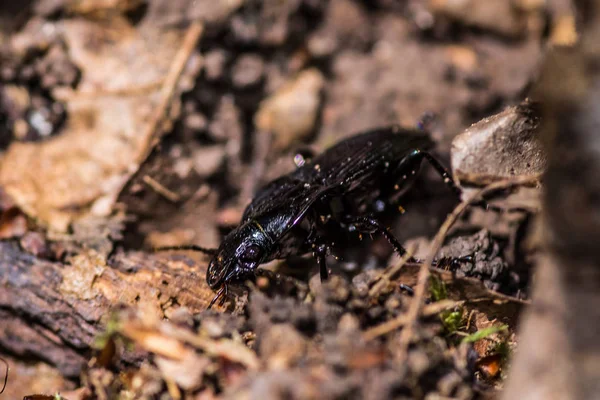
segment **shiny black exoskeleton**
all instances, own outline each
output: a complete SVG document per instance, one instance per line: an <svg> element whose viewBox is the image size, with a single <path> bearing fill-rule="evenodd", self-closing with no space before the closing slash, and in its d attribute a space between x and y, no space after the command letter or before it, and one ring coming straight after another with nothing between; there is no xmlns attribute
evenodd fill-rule
<svg viewBox="0 0 600 400"><path fill-rule="evenodd" d="M227 285L241 282L254 274L258 266L269 261L312 252L318 262L322 279L326 279L328 275L325 259L329 249L341 235L349 231L357 231L361 233L379 233L385 236L399 254L403 255L405 251L393 235L373 217L373 203L397 196L410 185L424 159L430 162L452 189L459 195L459 190L441 164L427 152L433 147L433 142L428 135L421 131L392 127L379 129L356 135L340 142L292 172L269 183L258 192L243 214L241 224L227 235L217 250L190 247L213 255L207 271L207 282L210 287L218 291L216 299L226 293Z"/></svg>

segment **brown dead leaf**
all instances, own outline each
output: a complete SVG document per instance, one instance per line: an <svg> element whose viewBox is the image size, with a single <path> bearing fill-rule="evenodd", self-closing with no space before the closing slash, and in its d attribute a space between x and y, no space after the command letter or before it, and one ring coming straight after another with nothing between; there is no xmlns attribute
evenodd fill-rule
<svg viewBox="0 0 600 400"><path fill-rule="evenodd" d="M184 383L192 386L197 385L205 367L198 369L185 378L177 378L167 373L176 370L185 369L185 365L197 365L205 363L204 359L196 354L193 348L200 350L208 356L220 358L241 365L250 370L258 370L259 362L255 353L243 344L230 339L211 340L200 336L188 328L175 325L169 321L160 320L155 313L148 309L144 312L126 312L121 315L122 325L120 332L146 350L169 359L174 362L159 361L159 366L165 375L173 379L181 385L178 379L183 379Z"/></svg>
<svg viewBox="0 0 600 400"><path fill-rule="evenodd" d="M250 370L257 370L259 367L259 361L255 353L243 344L229 339L211 340L198 336L187 331L179 330L180 338L189 344L198 348L210 355L222 357L230 361L238 363L243 365Z"/></svg>
<svg viewBox="0 0 600 400"><path fill-rule="evenodd" d="M202 377L206 369L211 363L209 359L193 352L186 352L182 359L176 360L160 356L155 358L154 361L164 376L171 379L184 390L193 390L199 388L202 383Z"/></svg>
<svg viewBox="0 0 600 400"><path fill-rule="evenodd" d="M177 228L167 232L159 232L153 231L148 234L146 238L145 242L149 248L168 247L177 246L190 243L194 238L195 234L193 230L189 229L181 229Z"/></svg>
<svg viewBox="0 0 600 400"><path fill-rule="evenodd" d="M108 26L78 17L54 22L48 31L63 38L69 50L69 56L81 69L81 81L76 91L55 89L55 96L65 101L69 116L63 132L51 140L39 143L15 143L10 146L0 166L0 182L23 210L55 230L63 233L74 219L87 214L105 216L111 213L116 198L125 184L136 171L156 142L158 119L162 118L172 89L167 86L176 84L171 77L179 72L175 60L183 64L187 60L179 60L185 33L179 30L133 29L117 17ZM30 31L40 29L35 22L24 29L22 36L33 35ZM192 48L200 32L196 31L196 38L192 38ZM15 45L23 41L17 36L14 40Z"/></svg>
<svg viewBox="0 0 600 400"><path fill-rule="evenodd" d="M132 340L144 349L161 356L176 360L180 362L192 356L193 350L185 346L182 342L175 338L169 336L158 331L152 326L145 326L136 322L126 322L122 327L120 331L123 335Z"/></svg>

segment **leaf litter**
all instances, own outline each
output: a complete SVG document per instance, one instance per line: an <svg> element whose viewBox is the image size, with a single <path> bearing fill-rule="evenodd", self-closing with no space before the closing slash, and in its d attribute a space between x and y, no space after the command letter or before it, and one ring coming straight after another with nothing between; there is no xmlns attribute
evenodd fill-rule
<svg viewBox="0 0 600 400"><path fill-rule="evenodd" d="M34 13L17 32L9 36L14 76L5 75L2 88L14 111L10 117L14 133L0 162L0 184L13 203L0 219L5 238L21 238L21 248L6 247L7 254L23 252L29 257L18 273L28 275L25 265L53 261L44 267L61 278L52 287L78 318L85 317L87 333L77 354L88 363L78 369L60 359L60 344L50 358L31 345L31 354L70 374L38 392L64 391L68 399L109 398L481 398L501 383L494 368L500 345L514 346L517 318L527 303L528 267L515 276L514 264L525 263L517 233L539 212L540 175L546 163L534 136L537 121L516 122L510 118L529 118L522 105L501 109L519 99L521 89L531 80L539 53L533 21L545 13L536 7L500 26L478 14L471 19L439 2L428 8L408 8L404 14L377 1L387 15L348 0L319 4L309 0L286 3L252 1L208 2L203 1L149 2L138 23L133 16L142 9L137 1L44 1L35 2ZM356 130L392 122L414 125L426 110L439 114L432 133L442 152L452 157L452 170L467 194L431 242L421 239L414 253L426 255L425 263L397 262L379 242L360 246L358 258L349 249L330 281L315 285L312 273L287 278L285 268L307 260L293 260L268 267L276 270L237 290L227 305L215 311L203 310L212 295L203 280L207 260L194 253L147 254L142 245L216 244L258 185L267 178L291 169L294 146L310 145L320 150ZM454 199L440 192L426 175L405 201L413 222L402 223L402 230L432 237ZM467 29L474 26L492 36L473 34L457 47L434 39L445 28L444 17ZM74 326L56 327L32 314L35 327L66 342L80 339ZM496 72L500 59L490 49L523 53L521 64L505 67L517 72L513 81ZM461 256L472 251L475 263L432 267L434 259ZM524 44L510 47L494 40L495 34ZM471 206L482 195L491 206L488 211ZM501 112L472 126L452 141L458 131L489 114ZM529 142L534 150L523 153L515 143ZM335 16L350 16L351 30ZM25 118L30 102L39 113ZM422 64L412 79L401 79ZM455 110L443 106L455 98ZM399 284L414 287L414 296ZM422 23L430 17L437 28ZM12 291L16 276L6 281ZM26 80L27 67L36 79ZM420 38L434 40L424 47ZM34 91L39 79L44 90ZM484 366L489 373L479 380Z"/></svg>

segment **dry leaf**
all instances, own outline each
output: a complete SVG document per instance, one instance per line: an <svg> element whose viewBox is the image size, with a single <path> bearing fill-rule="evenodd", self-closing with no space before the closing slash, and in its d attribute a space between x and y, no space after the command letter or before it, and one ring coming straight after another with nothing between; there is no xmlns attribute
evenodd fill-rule
<svg viewBox="0 0 600 400"><path fill-rule="evenodd" d="M164 100L165 93L161 91L184 39L184 32L176 30L134 29L117 18L108 26L80 18L53 22L51 32L64 38L71 58L81 69L82 79L76 91L55 91L54 95L65 101L69 116L66 126L58 136L42 143L12 143L0 165L0 182L23 210L56 231L64 232L74 219L87 214L102 216L109 214L120 191L155 144L155 133L150 125ZM33 23L21 34L26 37L39 26ZM23 42L16 36L14 43Z"/></svg>
<svg viewBox="0 0 600 400"><path fill-rule="evenodd" d="M182 362L186 358L191 356L192 350L175 338L170 337L158 331L153 326L147 327L136 322L124 323L120 331L123 335L132 340L146 350L161 356Z"/></svg>
<svg viewBox="0 0 600 400"><path fill-rule="evenodd" d="M203 357L193 352L186 352L184 357L180 361L162 357L156 357L154 361L164 376L168 377L171 379L184 390L193 390L199 388L202 383L202 377L206 369L211 363L207 357Z"/></svg>

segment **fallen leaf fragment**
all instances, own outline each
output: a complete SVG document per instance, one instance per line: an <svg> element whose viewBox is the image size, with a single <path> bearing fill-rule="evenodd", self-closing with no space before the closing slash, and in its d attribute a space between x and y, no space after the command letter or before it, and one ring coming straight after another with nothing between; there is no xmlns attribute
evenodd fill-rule
<svg viewBox="0 0 600 400"><path fill-rule="evenodd" d="M243 344L229 339L211 340L204 339L197 336L193 336L189 338L189 343L201 349L209 354L225 358L231 361L239 363L251 370L257 370L259 367L259 361L255 353Z"/></svg>
<svg viewBox="0 0 600 400"><path fill-rule="evenodd" d="M81 80L76 91L64 89L53 91L54 96L64 101L68 112L66 126L58 136L40 143L12 143L0 165L0 183L23 211L56 231L64 232L73 220L86 215L105 216L111 212L116 198L126 183L142 163L160 135L160 122L165 115L175 87L189 54L189 40L194 45L201 32L201 26L187 32L175 29L132 29L119 18L111 19L111 28L81 17L53 22L52 32L63 37L69 50L69 57L81 68ZM21 34L26 36L39 29L34 20ZM23 40L17 35L13 40L15 48Z"/></svg>
<svg viewBox="0 0 600 400"><path fill-rule="evenodd" d="M202 377L206 369L210 364L210 360L194 352L186 352L183 358L178 360L157 356L154 361L164 376L171 379L184 390L193 390L199 388L202 383Z"/></svg>
<svg viewBox="0 0 600 400"><path fill-rule="evenodd" d="M121 333L128 338L132 340L146 350L154 353L158 355L182 362L186 357L190 357L191 349L187 347L177 339L168 336L156 330L152 327L147 327L133 323L125 323L121 329Z"/></svg>

